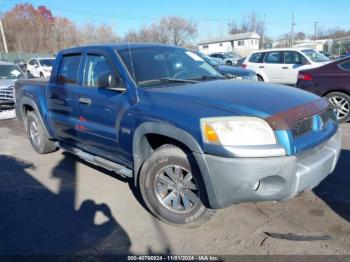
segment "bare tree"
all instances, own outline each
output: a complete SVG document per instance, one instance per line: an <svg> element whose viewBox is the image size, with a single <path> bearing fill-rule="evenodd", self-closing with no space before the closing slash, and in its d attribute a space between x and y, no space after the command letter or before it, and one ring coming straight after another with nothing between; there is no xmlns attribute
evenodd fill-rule
<svg viewBox="0 0 350 262"><path fill-rule="evenodd" d="M128 32L125 37L125 40L131 42L157 42L179 46L184 46L189 45L197 33L197 25L193 22L184 18L180 17L173 16L171 17L166 17L161 19L158 23L154 23L150 26L141 28L138 32L133 30Z"/></svg>

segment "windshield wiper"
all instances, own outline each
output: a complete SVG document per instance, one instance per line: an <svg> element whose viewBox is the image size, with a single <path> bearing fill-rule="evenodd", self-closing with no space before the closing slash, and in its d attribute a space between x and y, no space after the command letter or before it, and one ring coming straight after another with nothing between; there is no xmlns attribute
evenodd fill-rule
<svg viewBox="0 0 350 262"><path fill-rule="evenodd" d="M195 83L199 82L196 80L188 79L184 79L166 78L159 78L161 79L157 79L141 81L138 83L140 87L141 86L147 85L149 84L166 83Z"/></svg>
<svg viewBox="0 0 350 262"><path fill-rule="evenodd" d="M210 76L204 75L198 78L191 79L191 80L202 81L214 80L225 79L225 77L219 76Z"/></svg>

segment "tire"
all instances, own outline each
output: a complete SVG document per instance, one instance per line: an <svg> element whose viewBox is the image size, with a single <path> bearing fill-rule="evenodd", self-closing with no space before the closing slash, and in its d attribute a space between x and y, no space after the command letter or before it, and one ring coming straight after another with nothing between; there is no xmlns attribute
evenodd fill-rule
<svg viewBox="0 0 350 262"><path fill-rule="evenodd" d="M259 74L258 77L257 75L258 81L263 82L264 82L264 80Z"/></svg>
<svg viewBox="0 0 350 262"><path fill-rule="evenodd" d="M41 71L40 74L40 78L44 78L44 75Z"/></svg>
<svg viewBox="0 0 350 262"><path fill-rule="evenodd" d="M233 65L232 61L228 61L227 60L226 65L230 66L234 66Z"/></svg>
<svg viewBox="0 0 350 262"><path fill-rule="evenodd" d="M45 154L50 153L56 150L57 149L53 141L49 140L40 121L38 117L34 112L30 111L27 115L27 127L29 139L32 146L34 150L40 154Z"/></svg>
<svg viewBox="0 0 350 262"><path fill-rule="evenodd" d="M336 115L339 122L340 123L344 123L349 121L350 119L350 96L344 93L340 92L332 92L326 95L326 96L330 102L336 110Z"/></svg>
<svg viewBox="0 0 350 262"><path fill-rule="evenodd" d="M139 185L142 197L152 214L157 218L167 223L178 226L197 226L208 220L214 214L214 210L208 208L202 203L207 203L206 191L198 169L191 158L191 154L187 154L181 149L172 145L163 145L154 151L150 157L144 163L140 172ZM175 183L168 174L175 176L179 174L178 178L189 178L182 181L185 187L179 186L179 183ZM180 168L181 172L177 172ZM178 200L178 205L175 204ZM194 194L197 198L193 197Z"/></svg>

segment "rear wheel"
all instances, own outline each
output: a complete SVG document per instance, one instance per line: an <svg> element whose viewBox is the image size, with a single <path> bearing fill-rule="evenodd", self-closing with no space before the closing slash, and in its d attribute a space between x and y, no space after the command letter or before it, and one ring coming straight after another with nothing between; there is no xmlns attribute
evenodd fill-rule
<svg viewBox="0 0 350 262"><path fill-rule="evenodd" d="M201 179L198 169L190 159L189 155L179 148L171 145L165 145L155 150L150 157L144 163L140 173L140 190L143 198L147 206L155 216L165 222L172 224L193 226L198 225L209 219L214 212L204 206L203 202L206 201L206 195L205 188Z"/></svg>
<svg viewBox="0 0 350 262"><path fill-rule="evenodd" d="M233 65L232 61L228 61L227 60L226 65L230 66L234 66Z"/></svg>
<svg viewBox="0 0 350 262"><path fill-rule="evenodd" d="M337 118L340 123L348 122L350 119L350 98L347 94L340 92L332 92L326 95L326 96L332 105L335 109Z"/></svg>
<svg viewBox="0 0 350 262"><path fill-rule="evenodd" d="M43 72L40 72L40 78L44 78L44 76Z"/></svg>
<svg viewBox="0 0 350 262"><path fill-rule="evenodd" d="M27 128L30 142L32 146L35 151L41 154L44 154L52 152L56 150L56 147L53 141L49 140L44 130L44 128L39 120L38 116L34 112L30 111L27 115Z"/></svg>

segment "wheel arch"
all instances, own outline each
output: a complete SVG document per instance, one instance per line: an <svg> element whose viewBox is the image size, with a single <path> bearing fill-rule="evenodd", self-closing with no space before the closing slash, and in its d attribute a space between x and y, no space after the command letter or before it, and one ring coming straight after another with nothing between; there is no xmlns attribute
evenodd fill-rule
<svg viewBox="0 0 350 262"><path fill-rule="evenodd" d="M52 139L52 137L49 132L40 112L40 111L34 101L26 97L23 97L20 102L20 113L27 133L27 115L28 111L32 111L36 113L42 126L43 126L45 134L49 137L48 138Z"/></svg>
<svg viewBox="0 0 350 262"><path fill-rule="evenodd" d="M140 125L136 130L133 137L133 143L132 150L133 148L134 170L134 181L136 186L137 184L139 172L145 160L150 156L154 149L164 144L169 143L174 144L185 150L189 150L192 152L203 153L202 149L193 136L187 132L183 130L173 126L167 124L161 123L146 122Z"/></svg>

